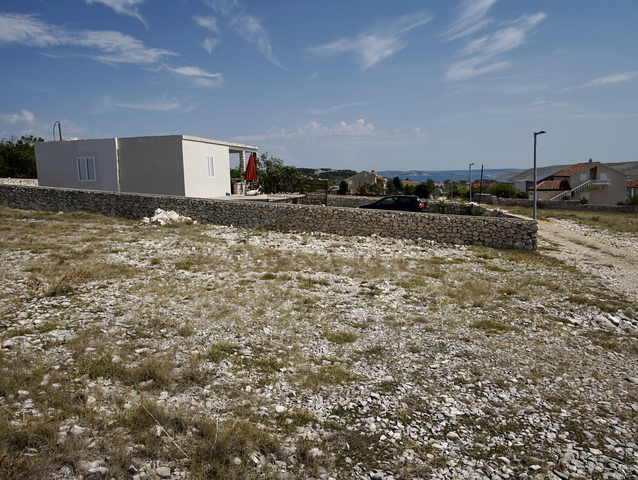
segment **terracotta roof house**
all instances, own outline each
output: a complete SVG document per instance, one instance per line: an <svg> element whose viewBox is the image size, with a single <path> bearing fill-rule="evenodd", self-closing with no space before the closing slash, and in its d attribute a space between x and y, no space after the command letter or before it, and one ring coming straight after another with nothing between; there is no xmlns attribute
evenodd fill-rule
<svg viewBox="0 0 638 480"><path fill-rule="evenodd" d="M633 196L637 196L638 194L638 181L627 180L626 184L627 192L627 197Z"/></svg>
<svg viewBox="0 0 638 480"><path fill-rule="evenodd" d="M565 197L576 200L587 199L589 203L601 205L615 205L619 202L624 202L626 198L626 174L599 162L593 162L590 158L590 161L569 166L547 177L537 185L538 200L559 200ZM533 189L533 184L526 189L530 195Z"/></svg>
<svg viewBox="0 0 638 480"><path fill-rule="evenodd" d="M231 190L230 171L230 154L240 154L240 166L245 159L245 153L257 152L259 147L184 135L157 136L118 138L88 139L65 141L35 142L35 151L39 186L119 192L155 194L207 198L225 196Z"/></svg>
<svg viewBox="0 0 638 480"><path fill-rule="evenodd" d="M359 186L365 183L372 185L379 185L385 190L387 180L385 177L378 175L373 169L371 172L363 171L353 176L346 178L345 181L347 182L350 193L356 193Z"/></svg>

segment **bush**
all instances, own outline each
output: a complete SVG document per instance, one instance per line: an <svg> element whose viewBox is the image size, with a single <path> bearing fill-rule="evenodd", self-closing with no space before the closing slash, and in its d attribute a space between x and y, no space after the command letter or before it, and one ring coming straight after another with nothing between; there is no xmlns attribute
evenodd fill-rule
<svg viewBox="0 0 638 480"><path fill-rule="evenodd" d="M497 197L506 198L527 198L527 194L515 188L513 184L501 182L495 184L490 188L489 193ZM521 193L524 196L520 197Z"/></svg>
<svg viewBox="0 0 638 480"><path fill-rule="evenodd" d="M583 197L581 197L580 200L580 204L585 205L589 203L589 200L587 198Z"/></svg>
<svg viewBox="0 0 638 480"><path fill-rule="evenodd" d="M627 201L625 203L626 205L631 206L638 206L638 196L634 195L634 196L627 197Z"/></svg>

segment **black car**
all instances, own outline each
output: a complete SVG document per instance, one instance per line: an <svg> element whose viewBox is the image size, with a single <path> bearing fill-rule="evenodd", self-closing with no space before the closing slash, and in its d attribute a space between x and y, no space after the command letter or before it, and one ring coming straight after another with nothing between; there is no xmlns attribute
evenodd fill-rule
<svg viewBox="0 0 638 480"><path fill-rule="evenodd" d="M357 208L368 209L378 209L391 210L415 212L425 212L425 207L424 202L418 196L402 195L394 195L390 196L387 196L375 202L358 206Z"/></svg>

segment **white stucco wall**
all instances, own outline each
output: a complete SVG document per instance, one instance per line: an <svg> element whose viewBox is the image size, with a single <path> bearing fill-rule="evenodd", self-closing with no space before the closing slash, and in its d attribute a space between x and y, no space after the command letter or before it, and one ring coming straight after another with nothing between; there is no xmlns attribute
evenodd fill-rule
<svg viewBox="0 0 638 480"><path fill-rule="evenodd" d="M40 142L35 143L35 149L38 180L40 186L109 191L118 192L118 182L116 148L116 142L114 138L108 139L95 139L62 141ZM95 171L95 181L79 181L77 157L94 157Z"/></svg>
<svg viewBox="0 0 638 480"><path fill-rule="evenodd" d="M212 143L206 139L188 137L183 139L182 145L183 153L183 170L185 190L185 196L207 198L224 196L231 192L230 179L230 167L229 150L227 146ZM206 156L213 156L214 177L207 178Z"/></svg>
<svg viewBox="0 0 638 480"><path fill-rule="evenodd" d="M120 187L122 192L173 195L184 196L184 172L182 166L182 135L177 135L163 136L121 138L117 139L120 158Z"/></svg>

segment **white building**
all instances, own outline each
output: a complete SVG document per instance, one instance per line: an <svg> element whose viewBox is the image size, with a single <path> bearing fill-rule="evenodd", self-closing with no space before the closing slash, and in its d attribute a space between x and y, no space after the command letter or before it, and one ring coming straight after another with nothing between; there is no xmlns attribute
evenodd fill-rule
<svg viewBox="0 0 638 480"><path fill-rule="evenodd" d="M257 152L260 147L184 135L73 140L67 141L37 142L35 147L38 181L40 186L119 192L157 194L207 198L223 196L231 192L230 177L230 154L240 154L240 165L245 165L245 152Z"/></svg>

